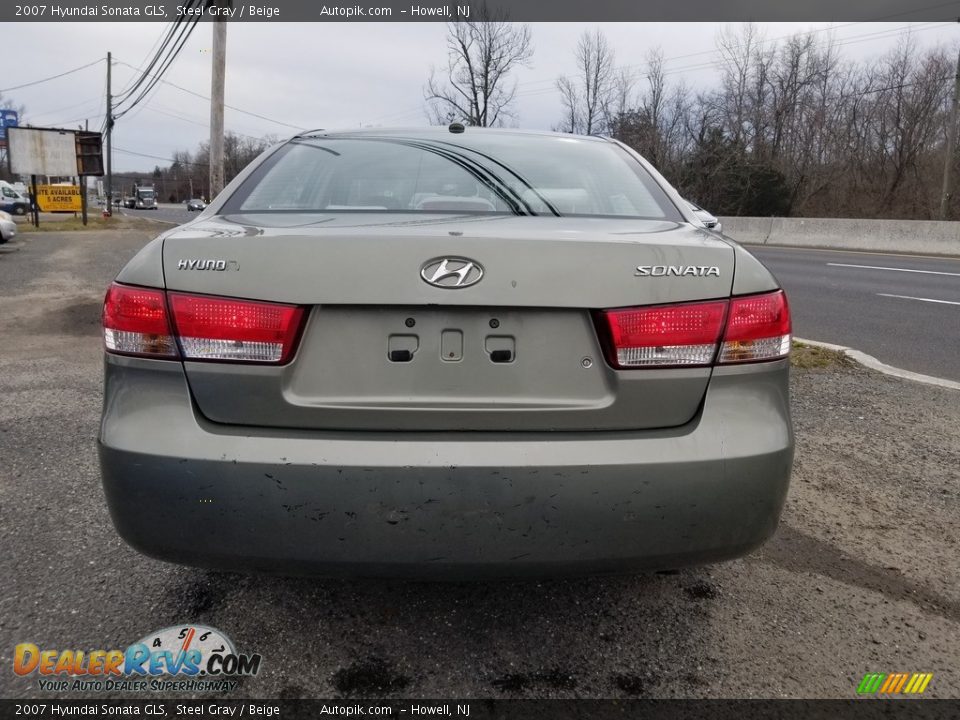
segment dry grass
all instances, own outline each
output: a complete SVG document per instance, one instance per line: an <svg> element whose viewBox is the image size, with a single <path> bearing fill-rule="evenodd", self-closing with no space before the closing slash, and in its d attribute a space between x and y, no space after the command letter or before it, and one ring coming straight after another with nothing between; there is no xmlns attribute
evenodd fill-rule
<svg viewBox="0 0 960 720"><path fill-rule="evenodd" d="M114 215L109 218L104 218L98 213L89 213L88 218L88 224L84 226L80 217L69 216L62 219L51 220L41 217L40 226L35 228L30 222L17 222L18 233L89 231L134 230L144 230L152 232L158 232L171 225L147 219Z"/></svg>
<svg viewBox="0 0 960 720"><path fill-rule="evenodd" d="M798 342L794 342L791 354L791 365L796 368L807 369L819 369L837 366L848 366L853 362L845 353Z"/></svg>

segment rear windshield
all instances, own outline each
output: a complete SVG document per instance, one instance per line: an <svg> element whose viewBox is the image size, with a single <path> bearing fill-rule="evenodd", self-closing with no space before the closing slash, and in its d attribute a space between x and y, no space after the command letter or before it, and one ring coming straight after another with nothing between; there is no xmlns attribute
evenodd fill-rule
<svg viewBox="0 0 960 720"><path fill-rule="evenodd" d="M281 212L326 212L498 214L621 217L682 221L682 217L661 188L635 159L613 143L570 137L509 134L469 136L469 132L451 142L417 138L355 137L309 138L291 141L257 168L225 205L224 212L258 213Z"/></svg>

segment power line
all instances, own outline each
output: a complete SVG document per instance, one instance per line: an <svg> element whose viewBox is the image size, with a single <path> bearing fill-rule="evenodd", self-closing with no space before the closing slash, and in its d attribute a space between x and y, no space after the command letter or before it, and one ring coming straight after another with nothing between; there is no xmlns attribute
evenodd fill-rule
<svg viewBox="0 0 960 720"><path fill-rule="evenodd" d="M169 59L180 51L175 47L185 33L188 37L199 18L194 18L192 24L183 25L184 19L189 14L185 13L178 13L177 19L170 24L157 49L137 80L122 90L117 96L117 106L132 95L149 78L153 78L149 75L166 51L165 59ZM189 0L183 8L188 11L196 5L199 0ZM174 44L173 49L168 51L172 40ZM157 76L162 76L164 70L160 70ZM150 51L144 61L150 56Z"/></svg>
<svg viewBox="0 0 960 720"><path fill-rule="evenodd" d="M79 71L93 66L105 60L101 58L88 64L45 78L38 80L7 88L0 89L0 93L10 92L11 91L33 86L47 82L75 73Z"/></svg>
<svg viewBox="0 0 960 720"><path fill-rule="evenodd" d="M86 99L86 100L53 110L38 112L40 113L30 113L30 118L31 122L35 122L37 118L52 115L57 115L66 111L94 104L100 107L101 101L97 100Z"/></svg>
<svg viewBox="0 0 960 720"><path fill-rule="evenodd" d="M291 128L299 131L303 131L309 129L295 125L246 110L225 103L225 107L240 113L276 124ZM211 98L178 85L168 80L161 79L158 81L186 93L210 102ZM124 62L118 60L117 63L139 71L142 70Z"/></svg>
<svg viewBox="0 0 960 720"><path fill-rule="evenodd" d="M160 55L167 46L165 42L152 61L144 71L137 83L117 102L116 107L118 107L128 100L135 91L149 78L149 80L129 106L116 114L114 118L119 118L128 113L147 97L179 55L193 31L199 21L199 15L181 27L172 47L167 54L156 73L151 76L150 71L155 65ZM174 25L168 37L172 37L177 25ZM191 5L196 0L189 0Z"/></svg>
<svg viewBox="0 0 960 720"><path fill-rule="evenodd" d="M154 53L160 43L161 40L169 34L169 28L160 33L150 48L144 56L142 62L141 60L140 65L145 65L149 59ZM120 90L118 94L126 94L133 84L136 78L132 77L127 83L125 87Z"/></svg>
<svg viewBox="0 0 960 720"><path fill-rule="evenodd" d="M209 130L209 122L204 122L173 112L166 108L159 106L151 102L143 103L142 107L169 117ZM228 129L227 132L234 135L257 141L262 140L267 133L257 136L241 132L235 129Z"/></svg>
<svg viewBox="0 0 960 720"><path fill-rule="evenodd" d="M201 167L207 167L210 163L198 163L190 161L180 161L170 158L132 151L117 147L113 147L115 151L120 152L124 154L168 162L172 164L177 163L184 165L193 165Z"/></svg>
<svg viewBox="0 0 960 720"><path fill-rule="evenodd" d="M955 25L955 23L941 22L922 24L918 27L910 26L897 28L893 28L840 38L832 44L833 48L916 32L920 32ZM665 69L663 75L668 76L684 72L691 72L719 66L723 59L717 59L677 68ZM553 92L555 88L549 87L517 93L517 97L528 97ZM663 60L664 64L674 60L691 57L698 55L720 53L719 49L670 58ZM762 42L774 42L795 37L794 35L785 35ZM831 27L797 34L803 36L832 29ZM649 77L651 73L642 73L635 78L641 80ZM742 48L744 44L733 46L731 49ZM861 24L859 23L849 23L848 25ZM635 66L620 66L626 68Z"/></svg>
<svg viewBox="0 0 960 720"><path fill-rule="evenodd" d="M888 34L894 35L915 30L927 29L931 26L942 27L956 23L934 21L920 24L916 29L911 22L904 26L876 30L858 35L853 35L842 38L838 38L834 45L845 45L858 38L871 38L875 36ZM771 38L757 38L756 42L760 45L778 42L795 38L801 38L827 32L832 32L842 28L871 23L877 21L858 21L782 35ZM674 61L707 55L715 55L721 53L720 47L666 58L661 61L666 64ZM556 82L556 78L550 79L531 80L518 83L517 87L536 84L548 83L552 84ZM644 63L633 63L617 66L617 70L642 67ZM738 43L729 47L730 50L742 49L749 43ZM946 3L950 5L955 3Z"/></svg>
<svg viewBox="0 0 960 720"><path fill-rule="evenodd" d="M163 38L163 42L147 63L147 57L144 61L146 64L145 71L139 77L133 78L127 83L127 86L116 94L117 105L134 92L149 78L145 73L152 70L167 48L174 34L183 21L182 15L175 22L170 23Z"/></svg>

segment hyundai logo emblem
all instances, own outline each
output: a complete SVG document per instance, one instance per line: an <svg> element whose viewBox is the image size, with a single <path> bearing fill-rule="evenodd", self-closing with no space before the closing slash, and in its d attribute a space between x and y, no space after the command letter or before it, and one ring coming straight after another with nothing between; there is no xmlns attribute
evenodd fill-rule
<svg viewBox="0 0 960 720"><path fill-rule="evenodd" d="M429 284L439 288L458 289L468 287L480 281L484 273L483 267L477 262L467 258L459 257L446 257L431 259L422 265L420 273L423 280Z"/></svg>

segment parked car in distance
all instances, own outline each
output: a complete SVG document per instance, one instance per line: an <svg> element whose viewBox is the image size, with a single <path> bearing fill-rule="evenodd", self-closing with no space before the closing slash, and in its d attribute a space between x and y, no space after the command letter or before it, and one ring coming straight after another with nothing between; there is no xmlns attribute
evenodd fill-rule
<svg viewBox="0 0 960 720"><path fill-rule="evenodd" d="M11 215L4 211L0 211L0 244L5 243L11 240L16 236L17 230L16 224Z"/></svg>
<svg viewBox="0 0 960 720"><path fill-rule="evenodd" d="M687 203L696 216L706 227L718 232L722 232L722 225L717 217L691 201L687 200Z"/></svg>
<svg viewBox="0 0 960 720"><path fill-rule="evenodd" d="M735 241L705 229L686 202L649 163L627 146L609 138L452 126L445 128L306 132L263 153L215 198L202 218L164 232L130 261L107 290L103 311L105 378L98 458L114 527L136 549L166 561L215 568L300 574L463 578L607 573L676 568L738 557L761 545L776 529L788 487L794 448L788 391L791 321L785 294L769 271Z"/></svg>
<svg viewBox="0 0 960 720"><path fill-rule="evenodd" d="M193 211L201 211L205 209L207 205L202 199L198 199L190 199L187 203L187 210L192 212Z"/></svg>

